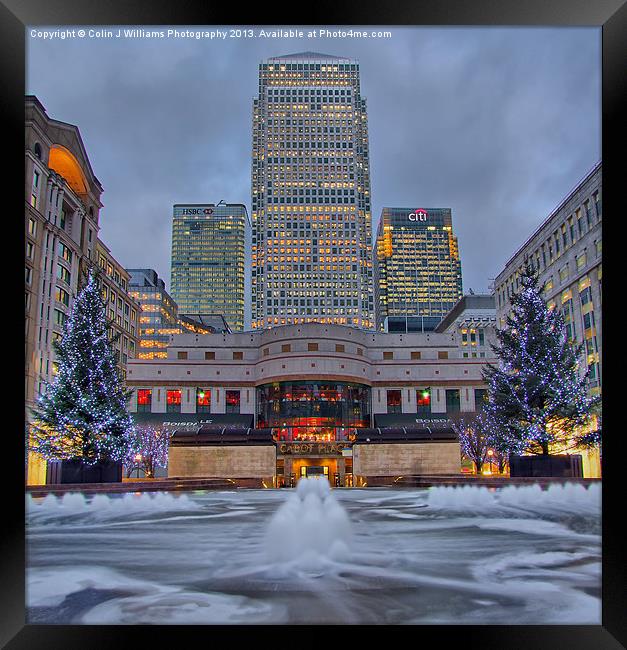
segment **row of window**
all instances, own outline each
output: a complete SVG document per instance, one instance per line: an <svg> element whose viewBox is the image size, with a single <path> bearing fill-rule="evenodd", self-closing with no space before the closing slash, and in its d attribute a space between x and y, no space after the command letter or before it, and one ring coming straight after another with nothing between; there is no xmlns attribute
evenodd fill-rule
<svg viewBox="0 0 627 650"><path fill-rule="evenodd" d="M100 255L99 258L99 265L106 273L110 277L125 291L127 290L127 282L125 278L121 277L121 274L116 270L114 268L111 262L107 261L107 260L104 256Z"/></svg>
<svg viewBox="0 0 627 650"><path fill-rule="evenodd" d="M431 414L431 388L427 387L416 390L416 414ZM402 413L402 389L390 389L386 391L387 414ZM196 391L196 413L211 413L211 389L198 387ZM182 389L177 389L166 390L166 413L181 413ZM459 389L445 389L446 414L460 412L461 402ZM153 389L138 389L137 394L137 412L151 412ZM241 397L239 390L225 390L226 413L240 413ZM480 410L485 403L487 395L487 389L474 389L475 410Z"/></svg>
<svg viewBox="0 0 627 650"><path fill-rule="evenodd" d="M211 390L206 388L196 388L196 413L211 413ZM181 413L182 389L173 389L171 390L166 390L166 413ZM152 389L139 389L137 392L137 412L151 412L152 404ZM226 413L232 413L239 414L241 397L239 390L225 390Z"/></svg>
<svg viewBox="0 0 627 650"><path fill-rule="evenodd" d="M583 206L578 208L559 226L554 230L542 244L526 257L534 266L538 270L544 270L549 266L566 250L585 235L602 217L602 207L599 192L595 190L592 194L592 200L588 199L583 202ZM499 306L503 306L510 297L520 287L519 273L515 272L506 282L497 295ZM576 262L578 270L585 266L586 260L585 252L578 257ZM599 255L601 244L595 243Z"/></svg>
<svg viewBox="0 0 627 650"><path fill-rule="evenodd" d="M431 389L427 387L416 390L416 413L421 414L431 414ZM402 389L388 389L386 398L388 414L402 413ZM460 412L461 405L459 389L446 389L445 393L446 413L448 414ZM487 399L487 389L474 389L475 411L481 410Z"/></svg>
<svg viewBox="0 0 627 650"><path fill-rule="evenodd" d="M215 351L205 351L204 356L205 360L216 360ZM232 360L243 360L243 351L232 351ZM307 347L307 351L311 352L315 351L319 351L319 343L308 343ZM391 360L395 359L393 351L383 351L383 360ZM281 344L281 353L289 353L293 350L291 344ZM177 351L177 359L185 360L189 358L187 351ZM411 351L410 356L411 360L417 360L421 359L421 351ZM341 344L335 344L335 353L346 353L345 345ZM438 351L438 359L449 359L449 351ZM263 356L269 356L270 352L270 347L263 348ZM354 350L357 355L363 356L363 349L358 347ZM483 340L481 336L481 344L483 344Z"/></svg>

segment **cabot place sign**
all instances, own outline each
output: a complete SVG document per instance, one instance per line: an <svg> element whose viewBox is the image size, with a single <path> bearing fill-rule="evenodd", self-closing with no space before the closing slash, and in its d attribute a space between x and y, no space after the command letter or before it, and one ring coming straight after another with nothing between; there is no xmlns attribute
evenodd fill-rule
<svg viewBox="0 0 627 650"><path fill-rule="evenodd" d="M414 222L420 221L421 222L426 222L428 217L428 212L424 209L420 208L408 214L408 220Z"/></svg>
<svg viewBox="0 0 627 650"><path fill-rule="evenodd" d="M333 443L305 443L291 442L289 443L281 443L279 446L279 453L286 454L342 454L343 449L348 449L352 447L352 443L345 442Z"/></svg>

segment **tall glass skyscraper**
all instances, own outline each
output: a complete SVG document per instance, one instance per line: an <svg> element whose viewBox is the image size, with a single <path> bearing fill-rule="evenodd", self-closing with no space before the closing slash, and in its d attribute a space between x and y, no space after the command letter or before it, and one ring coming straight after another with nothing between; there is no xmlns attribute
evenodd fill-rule
<svg viewBox="0 0 627 650"><path fill-rule="evenodd" d="M172 240L171 293L182 314L222 314L232 331L242 331L248 325L245 304L246 297L249 293L245 262L250 243L250 221L244 204L227 204L222 202L218 204L174 204Z"/></svg>
<svg viewBox="0 0 627 650"><path fill-rule="evenodd" d="M355 60L308 52L267 59L259 65L259 93L253 105L252 216L253 228L252 251L252 328L261 328L313 321L350 325L363 328L374 328L374 304L371 250L372 241L369 155L366 103L360 92L359 63Z"/></svg>
<svg viewBox="0 0 627 650"><path fill-rule="evenodd" d="M375 255L375 288L377 312L377 327L383 331L390 322L402 319L421 317L431 319L442 319L462 296L462 273L457 238L453 235L451 210L447 208L393 208L383 207L377 233Z"/></svg>

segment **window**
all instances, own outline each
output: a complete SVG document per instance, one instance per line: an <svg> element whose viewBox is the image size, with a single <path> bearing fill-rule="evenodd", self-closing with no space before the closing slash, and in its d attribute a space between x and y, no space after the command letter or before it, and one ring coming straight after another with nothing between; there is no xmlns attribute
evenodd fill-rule
<svg viewBox="0 0 627 650"><path fill-rule="evenodd" d="M421 359L421 352L419 351L411 351L411 359L413 360L417 360Z"/></svg>
<svg viewBox="0 0 627 650"><path fill-rule="evenodd" d="M181 413L181 399L182 391L179 389L175 389L166 391L166 412L171 413Z"/></svg>
<svg viewBox="0 0 627 650"><path fill-rule="evenodd" d="M226 413L231 413L240 414L240 390L226 390Z"/></svg>
<svg viewBox="0 0 627 650"><path fill-rule="evenodd" d="M360 356L363 356L363 349L359 348L356 349L356 354Z"/></svg>
<svg viewBox="0 0 627 650"><path fill-rule="evenodd" d="M178 351L177 354L177 359L187 359L188 357L188 352L186 351Z"/></svg>
<svg viewBox="0 0 627 650"><path fill-rule="evenodd" d="M67 307L69 307L70 297L69 293L60 287L56 287L55 297L57 301L62 303Z"/></svg>
<svg viewBox="0 0 627 650"><path fill-rule="evenodd" d="M234 351L233 354L233 360L242 360L243 358L243 352L241 351Z"/></svg>
<svg viewBox="0 0 627 650"><path fill-rule="evenodd" d="M345 346L341 344L336 344L335 347L335 351L339 353L344 353L345 351Z"/></svg>
<svg viewBox="0 0 627 650"><path fill-rule="evenodd" d="M214 360L215 358L215 351L205 351L205 356L204 354L205 360Z"/></svg>
<svg viewBox="0 0 627 650"><path fill-rule="evenodd" d="M308 343L308 351L318 351L318 343Z"/></svg>
<svg viewBox="0 0 627 650"><path fill-rule="evenodd" d="M579 293L580 297L581 305L583 306L585 305L592 300L591 288L589 286Z"/></svg>
<svg viewBox="0 0 627 650"><path fill-rule="evenodd" d="M263 356L268 356L269 354L269 348L264 348L263 351Z"/></svg>
<svg viewBox="0 0 627 650"><path fill-rule="evenodd" d="M31 285L32 281L32 269L29 267L25 267L25 281L27 285Z"/></svg>
<svg viewBox="0 0 627 650"><path fill-rule="evenodd" d="M590 329L594 327L594 312L589 312L585 314L584 313L583 319L584 325L584 329Z"/></svg>
<svg viewBox="0 0 627 650"><path fill-rule="evenodd" d="M281 346L281 352L291 352L291 345L289 344L285 344Z"/></svg>
<svg viewBox="0 0 627 650"><path fill-rule="evenodd" d="M151 389L139 389L137 392L137 412L151 412L152 391Z"/></svg>
<svg viewBox="0 0 627 650"><path fill-rule="evenodd" d="M391 351L384 351L383 354L383 359L386 360L392 360L393 358L393 352Z"/></svg>
<svg viewBox="0 0 627 650"><path fill-rule="evenodd" d="M487 389L474 389L475 411L481 410L485 405L487 401Z"/></svg>
<svg viewBox="0 0 627 650"><path fill-rule="evenodd" d="M452 413L456 413L460 411L460 393L459 389L448 389L445 391L446 395L446 410L447 414Z"/></svg>
<svg viewBox="0 0 627 650"><path fill-rule="evenodd" d="M600 218L602 214L602 210L601 201L598 191L593 192L593 198L594 200L597 217Z"/></svg>
<svg viewBox="0 0 627 650"><path fill-rule="evenodd" d="M38 171L33 171L33 177L32 186L31 199L30 203L33 208L38 208L39 188L39 181L40 175Z"/></svg>
<svg viewBox="0 0 627 650"><path fill-rule="evenodd" d="M196 409L198 413L210 413L211 397L211 392L209 389L197 388L196 395Z"/></svg>
<svg viewBox="0 0 627 650"><path fill-rule="evenodd" d="M431 388L418 389L416 393L417 407L417 414L427 415L431 413Z"/></svg>
<svg viewBox="0 0 627 650"><path fill-rule="evenodd" d="M66 261L71 264L72 260L72 251L62 242L58 242L58 255Z"/></svg>
<svg viewBox="0 0 627 650"><path fill-rule="evenodd" d="M438 351L438 359L448 359L448 351Z"/></svg>
<svg viewBox="0 0 627 650"><path fill-rule="evenodd" d="M401 413L401 390L387 390L387 413Z"/></svg>
<svg viewBox="0 0 627 650"><path fill-rule="evenodd" d="M577 269L579 270L585 266L587 260L586 259L586 253L584 252L576 258Z"/></svg>
<svg viewBox="0 0 627 650"><path fill-rule="evenodd" d="M67 319L67 315L63 312L55 308L54 313L54 323L62 327Z"/></svg>
<svg viewBox="0 0 627 650"><path fill-rule="evenodd" d="M568 277L569 276L568 265L565 265L559 272L560 282L564 282Z"/></svg>
<svg viewBox="0 0 627 650"><path fill-rule="evenodd" d="M70 286L71 283L71 275L69 271L65 267L58 263L57 268L57 278L63 281Z"/></svg>
<svg viewBox="0 0 627 650"><path fill-rule="evenodd" d="M34 235L35 235L36 231L36 222L33 218L29 218L28 230L29 234Z"/></svg>

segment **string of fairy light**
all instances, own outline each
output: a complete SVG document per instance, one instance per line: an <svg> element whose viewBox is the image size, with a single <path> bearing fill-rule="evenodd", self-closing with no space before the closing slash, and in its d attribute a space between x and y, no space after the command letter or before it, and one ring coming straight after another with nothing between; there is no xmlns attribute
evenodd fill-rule
<svg viewBox="0 0 627 650"><path fill-rule="evenodd" d="M102 460L123 461L128 448L128 435L134 424L127 410L128 391L124 387L118 374L115 358L108 331L110 324L106 321L105 308L94 272L89 275L86 285L76 297L70 314L64 326L62 338L54 344L58 362L58 372L38 401L29 441L30 449L48 460L65 460L80 458L85 464L94 464Z"/></svg>
<svg viewBox="0 0 627 650"><path fill-rule="evenodd" d="M508 316L505 329L495 331L500 345L494 348L500 362L498 369L489 364L485 374L489 384L488 413L517 439L511 445L521 451L535 444L544 448L550 443L566 440L576 427L581 427L589 422L590 414L599 399L589 396L587 373L580 374L578 359L582 348L574 349L568 340L561 311L547 308L532 270L528 269L521 277L522 289L512 297L512 313ZM588 435L589 442L595 436Z"/></svg>

